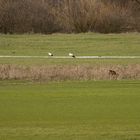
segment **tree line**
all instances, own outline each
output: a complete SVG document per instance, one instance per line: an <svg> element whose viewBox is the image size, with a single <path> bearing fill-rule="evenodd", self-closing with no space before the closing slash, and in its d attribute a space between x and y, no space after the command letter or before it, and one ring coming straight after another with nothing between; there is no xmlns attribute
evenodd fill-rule
<svg viewBox="0 0 140 140"><path fill-rule="evenodd" d="M58 32L62 32L69 33L74 32L78 33L92 31L90 32L111 33L115 33L132 31L136 31L140 32L140 0L0 0L0 33L8 34L12 34L17 33L17 34L28 33L41 33L46 34Z"/></svg>

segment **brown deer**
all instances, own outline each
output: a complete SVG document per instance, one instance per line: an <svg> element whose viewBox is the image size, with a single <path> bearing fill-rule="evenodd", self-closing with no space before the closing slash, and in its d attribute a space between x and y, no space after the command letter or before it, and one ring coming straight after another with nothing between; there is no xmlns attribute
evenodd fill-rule
<svg viewBox="0 0 140 140"><path fill-rule="evenodd" d="M109 73L110 79L117 79L119 75L116 71L113 70L109 70Z"/></svg>

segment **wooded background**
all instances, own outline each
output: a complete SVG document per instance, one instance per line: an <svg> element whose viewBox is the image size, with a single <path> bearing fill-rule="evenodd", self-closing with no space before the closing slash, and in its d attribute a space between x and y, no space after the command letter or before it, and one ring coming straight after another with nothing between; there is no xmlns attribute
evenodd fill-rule
<svg viewBox="0 0 140 140"><path fill-rule="evenodd" d="M28 33L41 33L46 34L58 32L62 32L69 33L74 32L78 33L81 32L85 32L92 31L90 32L111 33L115 33L135 31L140 32L140 0L0 0L0 33L8 34L12 34L17 33L17 34Z"/></svg>

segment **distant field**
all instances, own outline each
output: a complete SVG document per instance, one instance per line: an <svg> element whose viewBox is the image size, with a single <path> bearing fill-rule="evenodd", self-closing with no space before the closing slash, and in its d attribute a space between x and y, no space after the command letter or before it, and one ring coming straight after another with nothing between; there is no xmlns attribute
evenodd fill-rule
<svg viewBox="0 0 140 140"><path fill-rule="evenodd" d="M96 82L92 81L88 82L78 82L44 83L33 83L18 81L1 81L0 84L0 139L3 140L64 140L134 140L139 140L140 138L140 81L100 81Z"/></svg>
<svg viewBox="0 0 140 140"><path fill-rule="evenodd" d="M67 56L69 52L72 52L76 54L74 55L81 56L86 56L84 55L90 56L94 55L101 56L105 55L112 56L140 56L140 35L139 33L117 34L106 34L108 35L100 34L88 33L86 34L64 34L42 35L0 35L0 55L29 55L33 56L37 55L42 56L46 56L48 52L52 52L55 54L53 55L62 56ZM111 63L120 64L135 63L139 63L140 61L139 59L132 60L126 59L128 60L116 60L118 59L110 60L87 60L89 59L83 60L60 60L62 59L57 60L47 59L48 60L40 59L18 59L14 58L10 59L6 58L0 58L0 63L4 63L25 64L63 64L92 63L90 64L99 63L106 63L110 64Z"/></svg>

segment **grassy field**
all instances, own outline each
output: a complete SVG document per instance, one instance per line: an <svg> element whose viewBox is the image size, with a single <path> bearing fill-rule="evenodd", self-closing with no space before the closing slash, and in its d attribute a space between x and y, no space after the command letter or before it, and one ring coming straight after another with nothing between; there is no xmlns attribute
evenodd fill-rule
<svg viewBox="0 0 140 140"><path fill-rule="evenodd" d="M53 52L54 54L55 55L60 56L62 55L67 56L69 52L73 52L74 53L78 56L82 55L83 56L88 55L88 56L92 55L96 55L100 56L105 55L114 56L114 55L118 56L122 55L123 56L140 56L140 34L138 33L120 34L110 34L106 35L102 34L86 33L88 34L64 34L42 35L0 35L0 55L33 55L46 56L48 52ZM13 59L0 58L0 63L7 63L28 64L67 64L88 63L92 64L97 63L97 60L75 60L77 61L69 60L64 60L60 59L56 60L48 59L50 60L38 59L21 59L11 58ZM117 60L99 60L99 63L123 63L121 64L130 63L138 63L140 62L139 58L135 60L121 60L123 61Z"/></svg>
<svg viewBox="0 0 140 140"><path fill-rule="evenodd" d="M1 81L0 84L0 139L3 140L59 140L129 140L139 140L140 138L140 81L95 81L81 82L41 83L33 83L18 81Z"/></svg>
<svg viewBox="0 0 140 140"><path fill-rule="evenodd" d="M80 80L78 81L56 82L45 82L40 83L28 81L10 80L0 80L0 140L80 140L140 140L140 81L133 80L129 81L126 80L122 81L84 81ZM140 56L140 33L116 34L100 34L88 33L86 34L67 34L39 35L0 35L0 55L17 55L46 56L48 52L52 52L58 56L62 55L67 56L69 52L72 52L79 56L85 56L96 55L100 56L104 55L115 56ZM83 69L87 66L93 67L96 65L97 76L108 74L108 69L115 69L123 79L132 79L139 79L139 69L140 59L101 59L103 60L92 59L36 59L0 58L0 64L15 64L13 65L0 65L0 73L1 79L6 79L13 76L11 79L18 79L17 74L20 78L21 74L26 80L25 71L30 78L32 73L36 77L44 73L43 79L48 74L55 72L53 76L60 76L57 69L63 74L60 75L64 76L65 70L59 69L58 65L63 68L68 67L67 73L72 66L73 68L69 74L73 73L77 75L78 69L80 74L81 68L84 70L81 77L90 75L90 71ZM48 68L51 64L55 69L48 71L42 68ZM42 81L38 77L38 81ZM70 80L68 77L66 80ZM70 67L66 65L71 65Z"/></svg>

